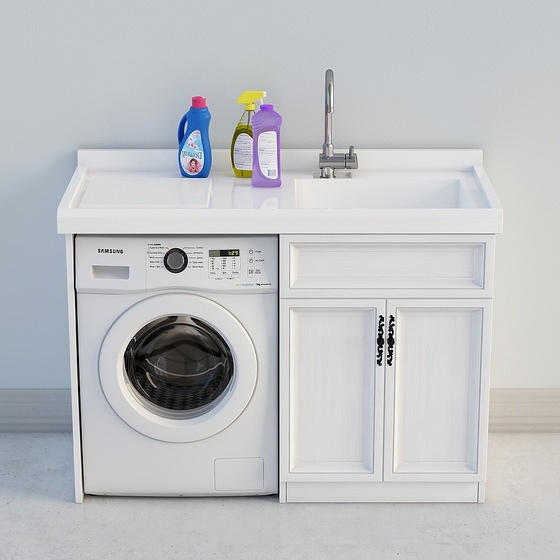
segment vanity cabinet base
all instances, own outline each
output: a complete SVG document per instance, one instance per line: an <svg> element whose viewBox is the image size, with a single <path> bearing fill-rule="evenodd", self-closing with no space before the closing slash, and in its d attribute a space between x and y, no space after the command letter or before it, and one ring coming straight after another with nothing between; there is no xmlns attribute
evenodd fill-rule
<svg viewBox="0 0 560 560"><path fill-rule="evenodd" d="M485 499L485 482L382 482L378 483L362 482L281 482L280 487L280 503L303 502L395 502L458 502L483 503Z"/></svg>

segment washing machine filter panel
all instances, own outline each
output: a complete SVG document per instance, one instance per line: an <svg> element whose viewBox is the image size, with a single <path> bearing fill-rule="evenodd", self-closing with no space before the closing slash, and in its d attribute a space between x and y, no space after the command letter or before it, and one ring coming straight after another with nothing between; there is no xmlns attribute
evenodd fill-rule
<svg viewBox="0 0 560 560"><path fill-rule="evenodd" d="M198 318L186 315L176 315L153 320L139 331L129 343L124 354L125 372L130 383L130 389L144 401L158 408L160 413L165 414L170 410L184 418L196 417L207 412L219 403L234 379L234 361L231 350L221 335L207 323Z"/></svg>

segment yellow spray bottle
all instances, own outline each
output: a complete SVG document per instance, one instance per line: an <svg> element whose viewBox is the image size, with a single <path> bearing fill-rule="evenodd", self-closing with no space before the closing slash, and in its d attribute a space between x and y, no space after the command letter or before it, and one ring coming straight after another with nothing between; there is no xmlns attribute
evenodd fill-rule
<svg viewBox="0 0 560 560"><path fill-rule="evenodd" d="M237 125L232 139L231 148L231 161L234 173L237 177L248 178L252 177L252 159L253 155L252 148L253 139L252 126L252 119L255 112L255 104L258 100L262 100L267 95L265 91L246 91L238 97L238 103L244 104L244 111Z"/></svg>

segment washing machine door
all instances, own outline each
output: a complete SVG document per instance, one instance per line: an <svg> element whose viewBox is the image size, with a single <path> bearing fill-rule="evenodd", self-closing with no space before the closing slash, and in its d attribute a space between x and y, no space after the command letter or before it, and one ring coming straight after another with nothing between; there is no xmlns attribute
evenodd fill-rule
<svg viewBox="0 0 560 560"><path fill-rule="evenodd" d="M119 317L107 332L100 351L99 370L100 382L104 393L113 410L131 427L149 437L168 442L193 442L210 437L222 431L240 416L252 397L257 382L257 360L255 350L248 333L237 319L223 307L204 297L188 294L164 294L145 299L130 308Z"/></svg>

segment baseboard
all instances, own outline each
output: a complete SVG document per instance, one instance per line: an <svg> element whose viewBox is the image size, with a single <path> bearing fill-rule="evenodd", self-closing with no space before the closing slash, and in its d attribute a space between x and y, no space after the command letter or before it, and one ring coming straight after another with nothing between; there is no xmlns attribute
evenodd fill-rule
<svg viewBox="0 0 560 560"><path fill-rule="evenodd" d="M0 389L0 432L72 432L70 389ZM560 432L560 389L492 389L490 399L490 413L489 426L490 432Z"/></svg>
<svg viewBox="0 0 560 560"><path fill-rule="evenodd" d="M72 427L70 389L0 389L0 432L72 432Z"/></svg>
<svg viewBox="0 0 560 560"><path fill-rule="evenodd" d="M560 432L560 389L492 389L490 395L490 424L489 431L494 432Z"/></svg>

